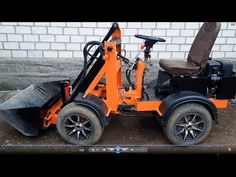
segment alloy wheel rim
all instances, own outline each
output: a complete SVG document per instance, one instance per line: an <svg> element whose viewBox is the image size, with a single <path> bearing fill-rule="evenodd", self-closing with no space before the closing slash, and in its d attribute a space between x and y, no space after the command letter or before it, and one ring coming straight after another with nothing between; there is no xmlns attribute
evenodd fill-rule
<svg viewBox="0 0 236 177"><path fill-rule="evenodd" d="M175 126L175 134L181 141L192 142L193 142L199 139L204 133L206 129L206 122L204 118L198 114L194 114L189 114L182 117L178 120Z"/></svg>
<svg viewBox="0 0 236 177"><path fill-rule="evenodd" d="M76 140L77 141L82 141L90 138L94 132L94 130L92 122L86 117L82 115L78 115L78 114L76 115L71 115L65 118L64 124L63 125L66 132L66 135Z"/></svg>

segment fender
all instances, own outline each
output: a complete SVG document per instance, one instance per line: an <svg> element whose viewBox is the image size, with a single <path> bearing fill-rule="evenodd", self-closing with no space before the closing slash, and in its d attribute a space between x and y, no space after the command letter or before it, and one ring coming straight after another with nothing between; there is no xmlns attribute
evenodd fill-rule
<svg viewBox="0 0 236 177"><path fill-rule="evenodd" d="M86 106L87 107L94 111L94 112L98 117L100 121L103 126L107 126L108 125L108 121L105 117L106 113L108 110L108 109L105 103L98 97L94 95L90 94L85 98L82 98L80 94L74 99L74 102L78 105Z"/></svg>
<svg viewBox="0 0 236 177"><path fill-rule="evenodd" d="M161 119L163 121L161 121L164 126L166 125L168 118L173 110L177 107L183 104L188 103L197 103L202 105L208 109L212 117L212 119L216 121L217 123L218 116L217 109L215 106L208 98L201 94L196 92L190 91L183 91L181 92L172 94L166 97L162 102L159 108L160 112L164 113Z"/></svg>

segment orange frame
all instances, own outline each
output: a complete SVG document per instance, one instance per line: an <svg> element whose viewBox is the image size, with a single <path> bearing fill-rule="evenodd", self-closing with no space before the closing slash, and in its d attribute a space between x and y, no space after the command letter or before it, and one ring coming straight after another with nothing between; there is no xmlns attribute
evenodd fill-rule
<svg viewBox="0 0 236 177"><path fill-rule="evenodd" d="M121 40L121 32L118 27L114 33L113 32L112 38L110 42L104 42L105 55L103 59L105 60L105 64L97 75L84 94L84 99L89 94L93 94L99 97L102 97L109 110L106 116L109 116L110 113L119 113L118 110L119 105L124 104L130 105L134 105L137 111L156 111L161 117L163 114L159 109L162 101L156 100L158 101L141 101L142 95L142 90L143 74L145 70L146 65L144 61L140 60L137 65L136 78L135 89L131 89L127 91L122 91L122 75L121 60L117 57L117 53L121 51L121 45L116 43L116 39ZM220 100L209 98L210 101L218 108L225 108L228 104L228 100ZM98 84L103 76L106 76L106 86ZM97 85L99 88L94 89Z"/></svg>
<svg viewBox="0 0 236 177"><path fill-rule="evenodd" d="M86 98L87 94L92 94L96 96L101 97L108 108L107 117L112 113L118 114L118 108L120 104L134 105L137 111L156 111L161 117L163 114L159 109L162 101L142 101L142 90L143 74L145 70L146 64L143 60L140 60L137 65L136 77L135 88L125 91L122 88L122 65L121 60L117 57L117 53L121 51L121 43L117 41L121 41L121 32L120 28L117 28L112 35L112 38L109 42L105 41L104 44L104 48L105 54L103 58L105 63L97 75L87 89L83 97ZM47 115L43 120L43 127L46 128L51 124L56 124L56 120L59 113L63 104L63 100L61 99L47 111ZM210 101L218 108L226 108L228 104L229 100L220 100L209 98ZM69 98L70 95L69 90L69 83L65 88L66 98ZM106 78L106 84L99 84L99 81L105 76Z"/></svg>
<svg viewBox="0 0 236 177"><path fill-rule="evenodd" d="M146 65L144 61L140 60L137 65L135 89L131 89L128 91L122 91L122 75L121 60L117 57L117 53L121 51L121 44L117 44L117 39L121 41L121 32L118 27L112 35L112 38L110 42L104 42L105 55L103 59L106 61L104 65L99 72L84 94L85 99L88 94L92 94L103 98L103 100L109 109L106 116L109 116L110 113L119 113L118 110L119 105L124 104L130 105L134 105L137 111L157 111L161 115L159 108L161 101L139 101L142 97L142 90L143 74L145 70ZM106 86L98 84L104 75L106 78Z"/></svg>

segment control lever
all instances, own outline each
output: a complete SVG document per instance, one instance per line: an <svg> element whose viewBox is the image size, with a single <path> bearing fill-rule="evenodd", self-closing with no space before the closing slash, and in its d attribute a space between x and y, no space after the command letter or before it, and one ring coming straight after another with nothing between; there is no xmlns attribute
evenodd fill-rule
<svg viewBox="0 0 236 177"><path fill-rule="evenodd" d="M140 48L136 56L135 57L136 61L138 59L140 54L142 53L145 46L144 42L140 47Z"/></svg>

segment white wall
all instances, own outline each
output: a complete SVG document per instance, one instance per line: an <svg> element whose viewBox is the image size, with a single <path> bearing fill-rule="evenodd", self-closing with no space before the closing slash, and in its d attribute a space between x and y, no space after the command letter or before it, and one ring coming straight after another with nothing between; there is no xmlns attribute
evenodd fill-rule
<svg viewBox="0 0 236 177"><path fill-rule="evenodd" d="M106 22L0 22L0 58L72 58L81 59L83 58L82 51L85 43L92 40L102 40L112 23ZM120 22L119 24L122 29L123 40L123 48L127 50L127 57L135 57L140 44L143 41L134 37L135 34L140 34L157 36L165 38L168 42L159 44L154 46L152 54L152 59L165 58L186 58L192 42L202 23L194 22L131 22ZM215 58L231 58L236 60L236 22L222 22L222 27L214 47L213 48L211 56Z"/></svg>

